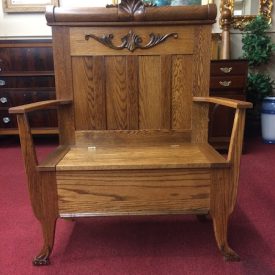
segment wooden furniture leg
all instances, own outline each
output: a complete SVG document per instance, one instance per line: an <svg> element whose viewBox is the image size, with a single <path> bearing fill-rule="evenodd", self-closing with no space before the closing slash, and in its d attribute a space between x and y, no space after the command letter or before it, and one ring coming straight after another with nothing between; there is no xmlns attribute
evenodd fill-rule
<svg viewBox="0 0 275 275"><path fill-rule="evenodd" d="M44 265L48 265L51 263L50 262L49 258L53 248L54 243L55 227L56 223L56 219L51 219L53 220L49 220L41 221L41 226L42 226L44 242L43 247L40 252L33 260L33 265L38 266Z"/></svg>
<svg viewBox="0 0 275 275"><path fill-rule="evenodd" d="M49 265L49 257L53 247L56 221L58 216L57 199L57 193L55 173L54 171L46 171L48 172L38 171L36 168L38 164L36 153L33 142L27 116L26 114L18 114L17 118L18 120L18 126L20 133L20 139L22 151L24 158L25 166L28 178L28 186L31 203L34 214L39 221L41 223L44 241L43 247L39 254L34 258L33 263L35 265Z"/></svg>
<svg viewBox="0 0 275 275"><path fill-rule="evenodd" d="M228 243L227 236L228 222L230 214L230 193L229 195L230 183L228 173L231 171L220 169L220 171L213 171L212 176L212 182L210 196L211 196L210 203L211 201L210 208L210 213L213 220L213 224L216 241L219 249L226 261L240 261L240 257L230 247Z"/></svg>
<svg viewBox="0 0 275 275"><path fill-rule="evenodd" d="M213 219L213 223L217 244L226 261L240 261L240 257L229 247L227 239L227 231L229 216L233 211L236 201L239 176L239 171L243 137L245 118L245 109L237 109L235 115L227 161L232 164L231 169L227 170L220 169L219 171L213 171L212 173L211 198L210 212Z"/></svg>

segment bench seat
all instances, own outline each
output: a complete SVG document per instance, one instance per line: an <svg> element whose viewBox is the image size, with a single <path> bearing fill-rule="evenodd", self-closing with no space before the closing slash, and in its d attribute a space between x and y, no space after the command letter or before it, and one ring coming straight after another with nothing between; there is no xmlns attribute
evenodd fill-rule
<svg viewBox="0 0 275 275"><path fill-rule="evenodd" d="M217 152L208 144L177 143L173 145L169 144L159 144L148 146L133 145L129 146L99 146L77 147L72 147L57 165L55 170L98 170L131 169L154 169L177 168L203 168L228 167L229 163Z"/></svg>

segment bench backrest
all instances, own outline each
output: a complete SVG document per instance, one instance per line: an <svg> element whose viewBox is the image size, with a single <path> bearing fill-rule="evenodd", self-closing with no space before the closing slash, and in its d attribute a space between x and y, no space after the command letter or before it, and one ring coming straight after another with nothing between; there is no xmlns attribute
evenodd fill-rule
<svg viewBox="0 0 275 275"><path fill-rule="evenodd" d="M136 141L136 136L151 137L153 143L156 138L165 140L176 138L204 142L207 138L207 107L192 105L192 96L206 96L209 92L209 79L211 32L211 25L214 21L216 14L216 5L201 6L169 7L145 7L141 0L123 0L119 7L107 8L82 8L66 9L62 7L47 11L48 24L53 26L53 39L56 79L57 99L73 98L73 106L62 109L59 115L61 126L61 143L85 143L102 141L107 136L112 138L116 137L123 143L125 138L120 139L125 134Z"/></svg>

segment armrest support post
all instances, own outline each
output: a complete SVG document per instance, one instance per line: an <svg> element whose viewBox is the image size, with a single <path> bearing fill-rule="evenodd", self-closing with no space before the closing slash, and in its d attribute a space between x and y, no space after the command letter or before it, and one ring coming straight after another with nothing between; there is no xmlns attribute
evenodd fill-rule
<svg viewBox="0 0 275 275"><path fill-rule="evenodd" d="M28 119L26 114L17 114L18 127L22 153L24 161L25 167L26 172L28 180L28 188L31 202L34 213L37 218L40 214L40 208L35 204L36 198L35 200L36 189L38 188L37 184L39 181L39 176L36 170L38 164L37 157L30 128Z"/></svg>
<svg viewBox="0 0 275 275"><path fill-rule="evenodd" d="M232 213L236 202L239 174L240 168L240 163L242 150L244 130L245 120L245 112L247 108L252 108L252 103L248 102L241 101L221 98L209 97L194 97L194 102L211 103L218 104L222 105L236 109L235 114L231 136L230 141L229 149L227 157L227 162L231 164L229 188L231 189L230 193L229 204L229 213Z"/></svg>

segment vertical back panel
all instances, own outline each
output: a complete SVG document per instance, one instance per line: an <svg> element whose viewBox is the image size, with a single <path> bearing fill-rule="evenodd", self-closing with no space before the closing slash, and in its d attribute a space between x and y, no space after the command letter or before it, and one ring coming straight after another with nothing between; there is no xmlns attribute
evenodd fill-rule
<svg viewBox="0 0 275 275"><path fill-rule="evenodd" d="M106 78L106 95L107 117L107 129L112 130L118 129L123 130L127 129L127 97L128 99L127 92L126 65L126 58L122 56L105 56Z"/></svg>
<svg viewBox="0 0 275 275"><path fill-rule="evenodd" d="M161 97L161 77L160 70L161 60L159 56L140 56L139 59L139 129L161 129L161 112L162 108L160 99Z"/></svg>
<svg viewBox="0 0 275 275"><path fill-rule="evenodd" d="M139 77L138 72L139 74L138 63L138 56L127 56L127 89L128 93L127 108L127 115L128 127L129 131L131 129L135 130L139 129Z"/></svg>
<svg viewBox="0 0 275 275"><path fill-rule="evenodd" d="M193 96L209 96L210 67L210 63L211 51L209 50L209 46L211 43L211 25L206 25L204 26L197 26L195 30L195 34L194 41L195 39L194 60L194 67L193 90ZM194 103L192 110L192 142L197 143L206 143L208 139L208 104L200 104Z"/></svg>
<svg viewBox="0 0 275 275"><path fill-rule="evenodd" d="M106 121L105 98L105 88L104 57L77 57L72 59L73 69L73 74L75 111L75 124L77 130L96 129L106 129Z"/></svg>
<svg viewBox="0 0 275 275"><path fill-rule="evenodd" d="M191 115L192 101L193 67L193 55L174 55L172 62L172 123L172 129L191 129Z"/></svg>

